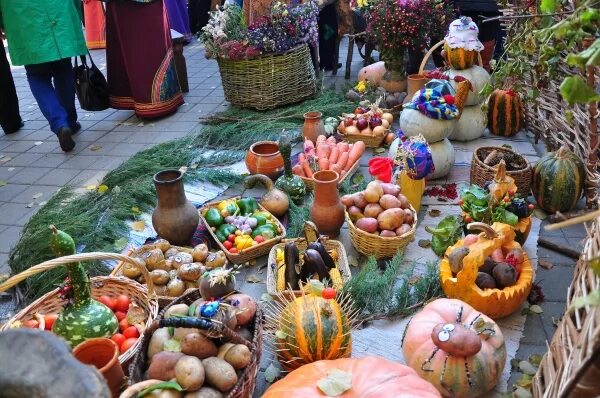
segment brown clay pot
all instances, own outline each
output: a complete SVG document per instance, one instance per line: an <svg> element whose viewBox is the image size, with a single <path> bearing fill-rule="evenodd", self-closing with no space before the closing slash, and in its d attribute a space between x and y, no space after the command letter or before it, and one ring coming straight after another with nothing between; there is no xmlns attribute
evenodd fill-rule
<svg viewBox="0 0 600 398"><path fill-rule="evenodd" d="M404 103L410 102L415 93L425 86L428 80L425 76L418 74L412 74L407 77L408 82L407 85L407 94L403 102Z"/></svg>
<svg viewBox="0 0 600 398"><path fill-rule="evenodd" d="M280 153L278 143L273 141L260 141L251 145L246 155L245 161L248 171L252 174L263 174L274 180L283 174L284 168L284 163L283 158Z"/></svg>
<svg viewBox="0 0 600 398"><path fill-rule="evenodd" d="M161 238L168 240L171 244L184 246L189 244L192 237L198 225L199 217L198 210L186 197L183 184L183 172L176 170L165 170L155 174L153 179L157 194L158 200L158 204L152 215L152 225Z"/></svg>
<svg viewBox="0 0 600 398"><path fill-rule="evenodd" d="M207 278L201 278L200 280L199 287L201 296L206 300L213 298L222 297L228 294L233 292L235 290L235 286L234 281L230 280L225 284L216 284L210 287L210 280Z"/></svg>
<svg viewBox="0 0 600 398"><path fill-rule="evenodd" d="M106 380L111 392L113 398L119 397L121 389L125 386L125 376L118 359L119 353L119 348L115 342L107 338L92 338L78 345L73 349L72 353L75 358L84 364L91 365L97 368Z"/></svg>
<svg viewBox="0 0 600 398"><path fill-rule="evenodd" d="M311 219L316 225L320 233L332 237L338 236L340 229L344 222L344 208L340 201L338 187L339 176L335 171L325 170L314 173L313 177L314 183L314 200L310 210L310 215Z"/></svg>
<svg viewBox="0 0 600 398"><path fill-rule="evenodd" d="M304 122L302 130L303 137L310 140L314 143L317 139L319 135L326 135L325 128L322 119L322 113L315 111L304 113Z"/></svg>

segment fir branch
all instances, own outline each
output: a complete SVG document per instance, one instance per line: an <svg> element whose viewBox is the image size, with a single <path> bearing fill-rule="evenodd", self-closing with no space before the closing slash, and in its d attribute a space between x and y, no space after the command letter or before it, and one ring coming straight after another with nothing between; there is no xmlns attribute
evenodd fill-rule
<svg viewBox="0 0 600 398"><path fill-rule="evenodd" d="M310 208L312 205L314 198L313 194L309 193L305 198L303 204L297 206L288 195L290 205L289 208L289 220L288 225L286 229L286 238L295 238L303 236L304 222L310 219Z"/></svg>

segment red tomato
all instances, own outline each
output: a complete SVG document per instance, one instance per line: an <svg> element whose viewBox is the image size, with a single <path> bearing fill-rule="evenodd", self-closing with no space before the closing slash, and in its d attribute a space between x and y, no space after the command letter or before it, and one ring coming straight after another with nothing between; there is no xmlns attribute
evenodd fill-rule
<svg viewBox="0 0 600 398"><path fill-rule="evenodd" d="M111 338L117 345L120 348L124 342L125 342L126 338L123 334L119 333L115 333Z"/></svg>
<svg viewBox="0 0 600 398"><path fill-rule="evenodd" d="M457 203L458 203L459 206L462 206L464 204L464 200L463 199L459 199Z"/></svg>
<svg viewBox="0 0 600 398"><path fill-rule="evenodd" d="M223 242L223 246L228 250L232 248L233 247L233 243L227 240Z"/></svg>
<svg viewBox="0 0 600 398"><path fill-rule="evenodd" d="M263 236L259 235L254 238L254 240L258 243L262 243L266 240L265 239Z"/></svg>
<svg viewBox="0 0 600 398"><path fill-rule="evenodd" d="M122 344L120 348L120 352L123 353L127 351L129 349L137 342L138 338L127 338Z"/></svg>
<svg viewBox="0 0 600 398"><path fill-rule="evenodd" d="M235 241L236 235L234 234L229 234L227 240L232 243Z"/></svg>
<svg viewBox="0 0 600 398"><path fill-rule="evenodd" d="M473 221L472 217L470 215L466 215L464 219L465 219L465 222L469 223Z"/></svg>
<svg viewBox="0 0 600 398"><path fill-rule="evenodd" d="M37 329L39 327L39 323L38 321L33 319L28 319L30 320L23 321L22 324L24 327L29 328Z"/></svg>
<svg viewBox="0 0 600 398"><path fill-rule="evenodd" d="M130 326L123 331L123 335L127 338L138 338L140 335L138 329L134 326Z"/></svg>
<svg viewBox="0 0 600 398"><path fill-rule="evenodd" d="M233 254L237 254L238 252L237 248L233 247L228 250L228 251Z"/></svg>
<svg viewBox="0 0 600 398"><path fill-rule="evenodd" d="M119 295L116 300L116 307L115 305L116 310L126 312L128 311L131 301L129 297L125 295Z"/></svg>
<svg viewBox="0 0 600 398"><path fill-rule="evenodd" d="M336 290L330 287L326 287L322 292L322 297L325 299L334 299L336 295Z"/></svg>
<svg viewBox="0 0 600 398"><path fill-rule="evenodd" d="M111 298L110 296L104 295L97 300L102 303L112 310L114 311L115 309L116 303L115 299Z"/></svg>
<svg viewBox="0 0 600 398"><path fill-rule="evenodd" d="M115 315L118 320L119 321L124 320L122 319L126 318L126 312L121 311L117 311L116 310Z"/></svg>
<svg viewBox="0 0 600 398"><path fill-rule="evenodd" d="M45 314L44 316L45 326L45 330L46 330L50 331L52 328L55 321L58 317L58 315L54 313L49 313L51 314Z"/></svg>
<svg viewBox="0 0 600 398"><path fill-rule="evenodd" d="M121 332L124 332L127 328L131 326L128 321L127 318L123 318L119 323L119 328Z"/></svg>

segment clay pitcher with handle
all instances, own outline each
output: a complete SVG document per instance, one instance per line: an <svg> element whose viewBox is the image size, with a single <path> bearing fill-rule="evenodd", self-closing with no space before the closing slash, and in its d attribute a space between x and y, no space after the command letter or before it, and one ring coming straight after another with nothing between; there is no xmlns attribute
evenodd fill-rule
<svg viewBox="0 0 600 398"><path fill-rule="evenodd" d="M313 176L314 184L314 200L310 210L310 215L311 219L319 230L321 234L331 237L335 237L339 235L340 229L344 222L344 208L340 201L338 188L337 184L340 176L335 171L327 170L317 171Z"/></svg>

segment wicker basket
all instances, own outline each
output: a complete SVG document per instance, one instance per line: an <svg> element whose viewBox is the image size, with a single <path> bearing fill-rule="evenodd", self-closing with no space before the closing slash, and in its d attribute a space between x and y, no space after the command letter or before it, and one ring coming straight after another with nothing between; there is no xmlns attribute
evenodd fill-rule
<svg viewBox="0 0 600 398"><path fill-rule="evenodd" d="M357 228L351 220L347 211L345 211L345 215L352 243L354 247L358 252L367 256L374 256L378 259L394 256L399 250L403 250L409 243L413 241L415 236L417 223L417 213L411 204L410 208L413 212L414 218L412 229L404 235L397 237L383 237L366 232Z"/></svg>
<svg viewBox="0 0 600 398"><path fill-rule="evenodd" d="M156 317L158 313L158 304L154 296L152 283L147 269L134 259L123 255L110 253L92 252L62 257L47 261L32 267L21 273L12 277L0 285L0 291L4 291L33 275L62 265L92 260L115 260L129 263L140 267L146 279L150 282L147 287L127 278L114 276L96 277L91 279L92 296L97 299L103 295L116 296L122 294L126 294L145 311L147 318L145 325L147 329ZM58 313L63 309L64 302L59 295L59 288L45 294L22 310L3 325L0 331L7 329L12 323L30 318L35 314ZM128 350L119 356L119 361L122 365L127 363L134 355L141 342L141 338Z"/></svg>
<svg viewBox="0 0 600 398"><path fill-rule="evenodd" d="M218 63L226 99L233 105L261 110L272 109L280 106L299 102L313 96L317 91L316 77L308 46L303 44L280 55L267 55L251 60L234 60L218 58Z"/></svg>
<svg viewBox="0 0 600 398"><path fill-rule="evenodd" d="M387 130L385 134L381 137L369 136L361 134L353 134L355 135L348 134L344 134L340 133L344 140L350 143L354 143L359 141L363 141L366 147L371 148L376 148L380 147L384 140L386 135L389 130Z"/></svg>
<svg viewBox="0 0 600 398"><path fill-rule="evenodd" d="M276 255L277 249L283 249L286 242L294 242L302 253L307 247L307 243L305 238L299 238L297 239L290 239L274 246L270 251L267 266L267 291L274 299L278 300L282 299L282 296L290 298L292 294L287 290L281 293L277 289L277 266ZM336 240L324 239L326 250L336 250L338 254L338 260L336 265L341 275L344 284L351 279L351 271L349 266L346 252L342 243ZM293 291L293 296L298 297L302 295L302 291L298 290L299 291Z"/></svg>
<svg viewBox="0 0 600 398"><path fill-rule="evenodd" d="M338 181L338 186L342 186L341 185L344 181L355 173L358 169L360 165L360 159L361 161L360 157L352 166ZM314 182L313 178L306 178L308 177L299 176L303 181L305 185L307 190L313 190L314 188Z"/></svg>
<svg viewBox="0 0 600 398"><path fill-rule="evenodd" d="M257 307L257 310L254 323L253 338L251 342L246 340L237 333L224 325L213 322L210 331L215 334L221 336L222 341L237 344L243 344L249 347L252 355L250 364L244 369L238 380L238 382L231 392L230 391L226 398L247 398L252 396L254 390L261 357L262 347L263 319L260 307ZM130 385L143 381L146 368L148 344L153 333L157 328L166 326L183 327L190 328L188 321L191 317L180 317L165 319L163 317L166 311L172 306L178 304L186 304L188 305L201 298L200 294L198 290L194 290L172 302L172 304L161 311L157 319L148 329L141 341L141 346L129 368L130 380Z"/></svg>
<svg viewBox="0 0 600 398"><path fill-rule="evenodd" d="M474 151L471 164L470 177L470 183L483 187L485 183L493 180L497 171L495 167L484 164L483 160L494 150L504 153L511 153L521 158L526 165L524 169L516 171L506 171L507 175L514 179L517 187L517 193L524 197L529 196L531 189L532 167L525 157L507 148L501 147L480 147Z"/></svg>
<svg viewBox="0 0 600 398"><path fill-rule="evenodd" d="M207 222L203 215L211 208L217 207L221 201L216 202L212 202L205 205L200 209L200 217L202 221L219 247L225 254L228 260L235 264L241 264L264 255L268 254L270 249L283 238L285 238L286 232L285 228L276 217L272 216L272 218L278 227L278 229L282 231L281 235L275 237L257 245L242 250L238 253L234 254L229 252L218 239L211 227ZM262 205L258 204L261 211L269 213ZM240 197L235 197L226 200L235 200L240 199Z"/></svg>

